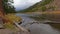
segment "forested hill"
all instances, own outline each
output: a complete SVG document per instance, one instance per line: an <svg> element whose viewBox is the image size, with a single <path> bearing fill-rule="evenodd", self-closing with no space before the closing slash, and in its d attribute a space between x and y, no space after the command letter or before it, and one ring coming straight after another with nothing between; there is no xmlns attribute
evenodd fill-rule
<svg viewBox="0 0 60 34"><path fill-rule="evenodd" d="M30 7L26 9L19 11L20 12L30 12L41 11L49 11L60 10L60 0L43 0Z"/></svg>

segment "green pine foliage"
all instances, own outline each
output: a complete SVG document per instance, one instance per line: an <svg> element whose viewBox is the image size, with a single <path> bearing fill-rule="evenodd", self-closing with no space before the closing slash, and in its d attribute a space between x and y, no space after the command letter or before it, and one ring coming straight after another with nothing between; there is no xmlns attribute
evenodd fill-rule
<svg viewBox="0 0 60 34"><path fill-rule="evenodd" d="M15 13L15 9L13 5L12 6L13 0L3 0L3 5L5 13ZM11 3L8 3L9 2Z"/></svg>

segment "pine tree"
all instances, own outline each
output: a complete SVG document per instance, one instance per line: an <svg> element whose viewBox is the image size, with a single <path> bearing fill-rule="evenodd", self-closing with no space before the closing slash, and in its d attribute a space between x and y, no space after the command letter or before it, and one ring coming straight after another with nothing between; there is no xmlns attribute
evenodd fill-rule
<svg viewBox="0 0 60 34"><path fill-rule="evenodd" d="M13 0L3 0L3 6L6 13L15 13L15 9L13 5L12 4L14 3Z"/></svg>

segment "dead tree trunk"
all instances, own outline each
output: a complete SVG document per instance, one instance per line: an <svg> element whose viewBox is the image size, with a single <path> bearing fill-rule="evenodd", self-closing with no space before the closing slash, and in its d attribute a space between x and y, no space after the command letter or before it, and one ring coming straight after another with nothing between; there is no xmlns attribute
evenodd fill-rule
<svg viewBox="0 0 60 34"><path fill-rule="evenodd" d="M0 0L0 29L2 26L1 25L3 24L3 20L4 12L3 7L2 0Z"/></svg>
<svg viewBox="0 0 60 34"><path fill-rule="evenodd" d="M2 14L3 16L4 11L3 7L2 0L0 0L0 14L1 12L0 16Z"/></svg>

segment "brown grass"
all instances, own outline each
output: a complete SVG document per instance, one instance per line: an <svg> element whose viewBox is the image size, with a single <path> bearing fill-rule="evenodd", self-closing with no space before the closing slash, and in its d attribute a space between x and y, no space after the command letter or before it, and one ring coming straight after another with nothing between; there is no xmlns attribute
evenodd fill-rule
<svg viewBox="0 0 60 34"><path fill-rule="evenodd" d="M49 12L42 12L42 14L46 15L47 19L49 19L53 21L59 21L60 23L60 11L53 11Z"/></svg>

